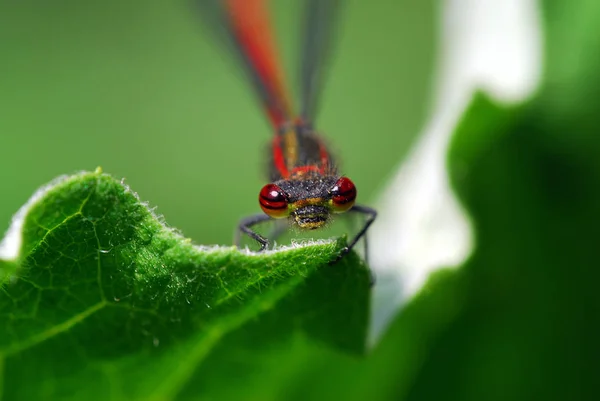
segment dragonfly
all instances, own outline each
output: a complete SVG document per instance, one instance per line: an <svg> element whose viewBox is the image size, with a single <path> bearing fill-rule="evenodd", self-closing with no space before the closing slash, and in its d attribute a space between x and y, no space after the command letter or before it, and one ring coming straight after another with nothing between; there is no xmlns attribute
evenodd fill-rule
<svg viewBox="0 0 600 401"><path fill-rule="evenodd" d="M336 162L320 133L314 126L320 91L324 83L324 75L329 59L335 25L342 5L340 0L303 0L305 4L299 75L299 112L294 110L281 70L266 0L199 0L201 14L219 39L234 54L253 87L273 130L269 158L269 183L263 186L259 193L258 200L263 213L250 216L241 220L236 231L235 244L240 247L242 233L257 241L261 251L269 248L272 240L255 231L256 226L268 221L285 219L302 230L314 230L326 226L335 214L350 213L364 216L362 226L358 232L347 244L332 263L340 259L351 250L360 239L364 237L366 249L366 232L378 214L370 207L356 204L357 192L355 184L347 177L339 173Z"/></svg>

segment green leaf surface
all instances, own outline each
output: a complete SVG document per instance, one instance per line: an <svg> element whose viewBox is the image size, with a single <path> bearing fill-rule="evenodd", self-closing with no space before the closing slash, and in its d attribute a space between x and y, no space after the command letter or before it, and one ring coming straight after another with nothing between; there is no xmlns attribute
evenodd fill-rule
<svg viewBox="0 0 600 401"><path fill-rule="evenodd" d="M24 214L21 249L16 261L4 261L0 302L0 347L4 370L4 399L187 399L206 393L207 379L216 373L222 377L218 384L223 387L228 371L205 363L208 357L220 359L219 354L234 348L240 351L268 348L289 337L303 338L322 347L360 355L364 352L370 290L368 270L353 253L332 267L327 262L345 245L343 239L257 255L231 247L197 247L163 224L131 190L109 176L98 171L63 178L45 190ZM22 377L30 377L35 384L25 386ZM10 274L10 267L19 266L15 274Z"/></svg>

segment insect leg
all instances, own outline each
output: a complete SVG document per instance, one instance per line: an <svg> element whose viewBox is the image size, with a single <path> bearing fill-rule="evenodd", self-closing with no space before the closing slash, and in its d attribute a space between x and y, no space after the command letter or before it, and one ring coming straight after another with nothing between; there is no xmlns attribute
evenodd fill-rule
<svg viewBox="0 0 600 401"><path fill-rule="evenodd" d="M351 212L360 214L366 216L366 219L361 229L342 251L335 260L332 261L331 264L335 263L351 250L362 237L365 236L365 258L369 257L368 256L368 251L366 239L365 235L369 227L373 222L377 216L377 212L373 209L367 206L355 205L348 211Z"/></svg>
<svg viewBox="0 0 600 401"><path fill-rule="evenodd" d="M263 251L267 248L269 244L269 240L261 235L254 231L251 227L255 225L272 219L270 217L264 214L257 214L245 218L241 220L236 231L235 240L235 244L239 249L240 245L241 237L240 235L242 232L246 234L250 237L257 241L260 245L259 251Z"/></svg>
<svg viewBox="0 0 600 401"><path fill-rule="evenodd" d="M363 226L353 239L348 245L348 251L352 249L357 242L365 235L368 229L375 219L378 213L373 209L367 206L355 205L350 210L350 212L358 213L364 215L366 215L366 219Z"/></svg>

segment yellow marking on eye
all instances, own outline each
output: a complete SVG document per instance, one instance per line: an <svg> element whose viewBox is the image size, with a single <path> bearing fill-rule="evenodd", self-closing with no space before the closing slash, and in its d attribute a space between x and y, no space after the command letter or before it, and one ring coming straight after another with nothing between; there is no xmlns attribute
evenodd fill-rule
<svg viewBox="0 0 600 401"><path fill-rule="evenodd" d="M354 200L343 205L338 205L333 202L333 200L329 200L328 203L329 208L335 213L343 213L351 209L354 204Z"/></svg>

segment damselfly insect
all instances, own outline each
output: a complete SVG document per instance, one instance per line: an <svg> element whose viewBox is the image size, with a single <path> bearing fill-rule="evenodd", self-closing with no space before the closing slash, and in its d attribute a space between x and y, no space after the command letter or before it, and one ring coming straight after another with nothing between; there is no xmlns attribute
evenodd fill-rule
<svg viewBox="0 0 600 401"><path fill-rule="evenodd" d="M260 244L260 250L266 249L271 242L252 228L258 224L273 219L287 219L302 229L311 230L323 227L334 213L353 213L365 216L364 224L337 259L347 253L367 231L376 216L376 210L355 204L357 189L350 179L339 174L336 165L325 144L313 127L318 93L322 83L336 18L340 5L340 0L305 0L306 9L301 57L300 82L300 114L295 116L280 70L265 0L199 0L203 15L224 42L231 48L250 78L261 101L274 130L271 146L270 183L264 186L259 194L259 203L264 213L247 217L240 222L236 237L236 246L240 241L240 232L245 233Z"/></svg>

